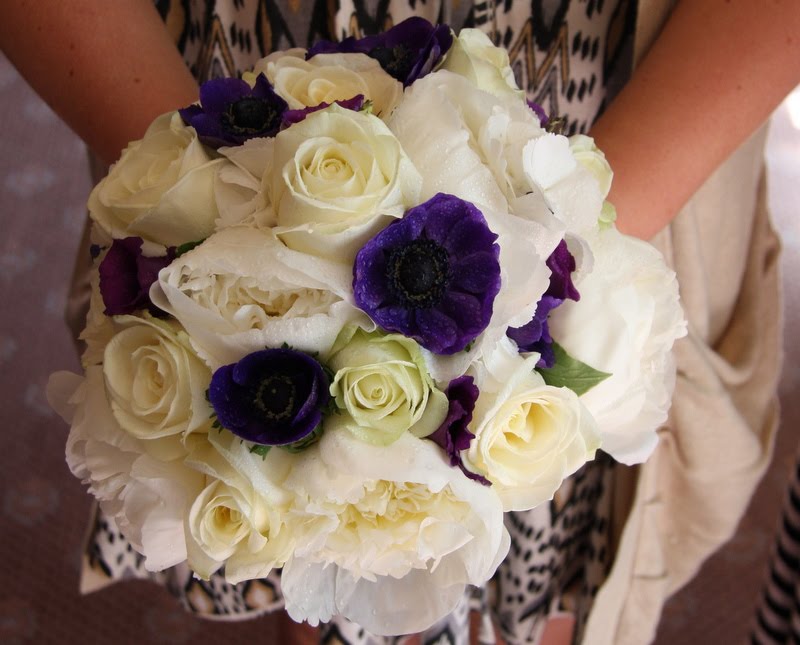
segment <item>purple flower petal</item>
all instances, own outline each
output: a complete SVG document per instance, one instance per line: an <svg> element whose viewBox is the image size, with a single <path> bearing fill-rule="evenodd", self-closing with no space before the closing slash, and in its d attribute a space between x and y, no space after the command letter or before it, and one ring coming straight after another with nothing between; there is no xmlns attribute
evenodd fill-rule
<svg viewBox="0 0 800 645"><path fill-rule="evenodd" d="M551 269L551 273L550 284L545 294L560 298L561 300L570 299L575 301L579 300L580 296L572 281L571 274L576 270L576 263L574 258L568 249L566 241L562 240L551 254L546 262L547 266Z"/></svg>
<svg viewBox="0 0 800 645"><path fill-rule="evenodd" d="M282 128L287 128L294 124L301 122L310 114L323 109L330 107L330 103L323 102L315 106L292 110L287 110L283 113L282 122ZM335 104L346 109L358 112L364 107L364 96L359 94L351 98L334 101Z"/></svg>
<svg viewBox="0 0 800 645"><path fill-rule="evenodd" d="M430 308L416 311L416 326L419 332L418 342L432 352L438 354L452 354L462 350L467 346L468 342L462 345L461 341L463 337L454 320L439 310Z"/></svg>
<svg viewBox="0 0 800 645"><path fill-rule="evenodd" d="M549 121L549 117L541 105L529 100L527 103L528 107L536 114L539 121L541 127L545 127Z"/></svg>
<svg viewBox="0 0 800 645"><path fill-rule="evenodd" d="M466 292L475 294L480 293L492 288L495 278L491 271L495 261L494 255L483 252L481 253L474 253L454 265L453 287Z"/></svg>
<svg viewBox="0 0 800 645"><path fill-rule="evenodd" d="M446 25L433 25L421 17L411 17L382 33L358 39L349 36L340 43L321 41L310 48L305 56L307 60L318 54L333 53L364 53L377 60L385 71L406 86L431 72L451 47L453 38L450 28Z"/></svg>
<svg viewBox="0 0 800 645"><path fill-rule="evenodd" d="M538 352L542 356L537 363L537 367L552 368L555 362L555 356L547 322L547 318L552 310L562 304L565 299L578 300L580 296L572 281L571 273L576 269L576 262L568 249L566 242L562 240L551 254L546 263L551 270L550 284L538 304L532 320L518 328L509 328L506 335L517 344L520 352Z"/></svg>
<svg viewBox="0 0 800 645"><path fill-rule="evenodd" d="M245 97L250 95L252 91L248 83L238 78L216 78L203 83L200 88L199 95L201 105L204 112L214 114L218 114L223 112L227 109L229 105Z"/></svg>
<svg viewBox="0 0 800 645"><path fill-rule="evenodd" d="M276 94L263 73L257 79L253 89L241 79L231 78L213 79L203 84L200 89L201 106L191 106L178 110L185 123L195 128L201 141L210 147L233 146L240 145L249 139L259 137L272 137L279 131L284 113L288 108L287 103Z"/></svg>
<svg viewBox="0 0 800 645"><path fill-rule="evenodd" d="M448 413L439 428L426 438L440 446L445 452L451 466L460 468L467 477L486 485L492 484L483 477L466 469L461 456L462 451L469 449L471 442L475 437L469 430L476 401L479 395L479 391L471 376L462 376L451 381L446 391L449 402Z"/></svg>
<svg viewBox="0 0 800 645"><path fill-rule="evenodd" d="M499 247L496 243L497 236L489 229L483 216L475 206L454 196L439 193L423 204L409 210L401 220L397 220L369 241L358 253L354 267L354 295L356 304L384 329L398 332L415 339L424 347L435 353L451 354L462 350L489 326L493 303L500 287ZM469 257L474 257L478 266L487 275L470 280L454 274ZM461 236L458 248L463 254L454 253L451 234L454 229L469 231L469 235ZM462 288L466 282L470 289Z"/></svg>
<svg viewBox="0 0 800 645"><path fill-rule="evenodd" d="M115 239L99 266L100 291L105 307L105 315L117 315L130 314L146 308L154 315L164 316L164 312L154 306L149 297L149 289L157 279L160 270L170 264L175 257L175 249L168 249L167 255L159 257L146 257L142 255L142 239L137 237Z"/></svg>
<svg viewBox="0 0 800 645"><path fill-rule="evenodd" d="M322 418L322 411L330 399L328 378L319 363L305 353L283 348L263 350L249 354L237 363L224 366L215 371L209 389L209 399L221 425L245 440L264 445L288 445L304 439L316 429Z"/></svg>

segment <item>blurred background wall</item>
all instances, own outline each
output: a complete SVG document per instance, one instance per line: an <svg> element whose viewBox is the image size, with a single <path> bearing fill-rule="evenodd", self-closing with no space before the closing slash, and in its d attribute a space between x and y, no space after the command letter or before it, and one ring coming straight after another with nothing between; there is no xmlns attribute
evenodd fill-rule
<svg viewBox="0 0 800 645"><path fill-rule="evenodd" d="M81 544L90 505L85 488L68 473L63 454L68 427L49 409L43 394L49 373L62 369L77 371L80 366L62 318L67 285L85 216L84 206L90 187L84 146L29 89L4 57L0 56L0 333L0 567L0 643L116 643L221 643L245 638L274 643L272 622L261 620L236 624L207 623L188 617L164 590L142 582L121 584L94 595L80 597L77 592ZM784 416L772 467L764 479L735 538L705 565L699 576L667 605L657 643L663 645L678 643L726 644L744 642L763 578L786 480L798 444L797 425L800 420L800 353L796 341L800 336L800 291L792 280L800 271L800 91L796 91L774 115L768 153L773 214L785 242L784 273L787 311L786 339L787 355L781 389Z"/></svg>

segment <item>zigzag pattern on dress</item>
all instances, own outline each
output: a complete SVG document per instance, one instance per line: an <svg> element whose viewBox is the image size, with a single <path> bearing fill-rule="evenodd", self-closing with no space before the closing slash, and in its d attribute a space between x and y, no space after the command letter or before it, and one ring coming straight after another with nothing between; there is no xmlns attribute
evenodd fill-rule
<svg viewBox="0 0 800 645"><path fill-rule="evenodd" d="M800 643L800 457L798 457L784 502L781 520L769 568L767 580L756 614L756 623L751 634L751 644L756 645L774 645L786 643Z"/></svg>

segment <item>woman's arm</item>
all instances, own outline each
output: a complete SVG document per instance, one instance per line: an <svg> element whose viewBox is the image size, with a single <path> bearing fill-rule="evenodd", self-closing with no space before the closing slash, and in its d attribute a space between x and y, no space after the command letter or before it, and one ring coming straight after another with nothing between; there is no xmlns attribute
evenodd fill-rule
<svg viewBox="0 0 800 645"><path fill-rule="evenodd" d="M764 122L781 101L800 81L800 0L682 0L674 10L658 39L621 93L591 131L614 169L615 179L609 199L617 208L619 229L647 240L666 226L715 168Z"/></svg>
<svg viewBox="0 0 800 645"><path fill-rule="evenodd" d="M11 61L39 94L90 147L106 162L114 162L129 141L140 138L150 123L157 115L197 100L197 85L180 56L151 1L145 0L4 0L0 9L0 46Z"/></svg>

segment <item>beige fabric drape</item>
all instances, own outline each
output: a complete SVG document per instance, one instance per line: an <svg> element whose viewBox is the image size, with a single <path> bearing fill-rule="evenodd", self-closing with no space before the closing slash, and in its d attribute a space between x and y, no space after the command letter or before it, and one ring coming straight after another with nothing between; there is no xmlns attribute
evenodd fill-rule
<svg viewBox="0 0 800 645"><path fill-rule="evenodd" d="M638 476L620 477L618 499L634 499L623 526L613 569L596 598L584 640L585 645L625 645L652 642L664 601L695 574L705 558L732 536L753 491L769 463L778 414L776 391L780 367L781 309L778 266L779 243L767 215L763 160L766 126L744 143L706 182L667 229L652 240L678 274L683 305L689 324L689 335L676 344L678 378L669 423L660 433L661 441L653 457L638 469ZM673 3L668 0L640 0L635 57L640 60L662 25ZM627 509L619 508L620 519Z"/></svg>

